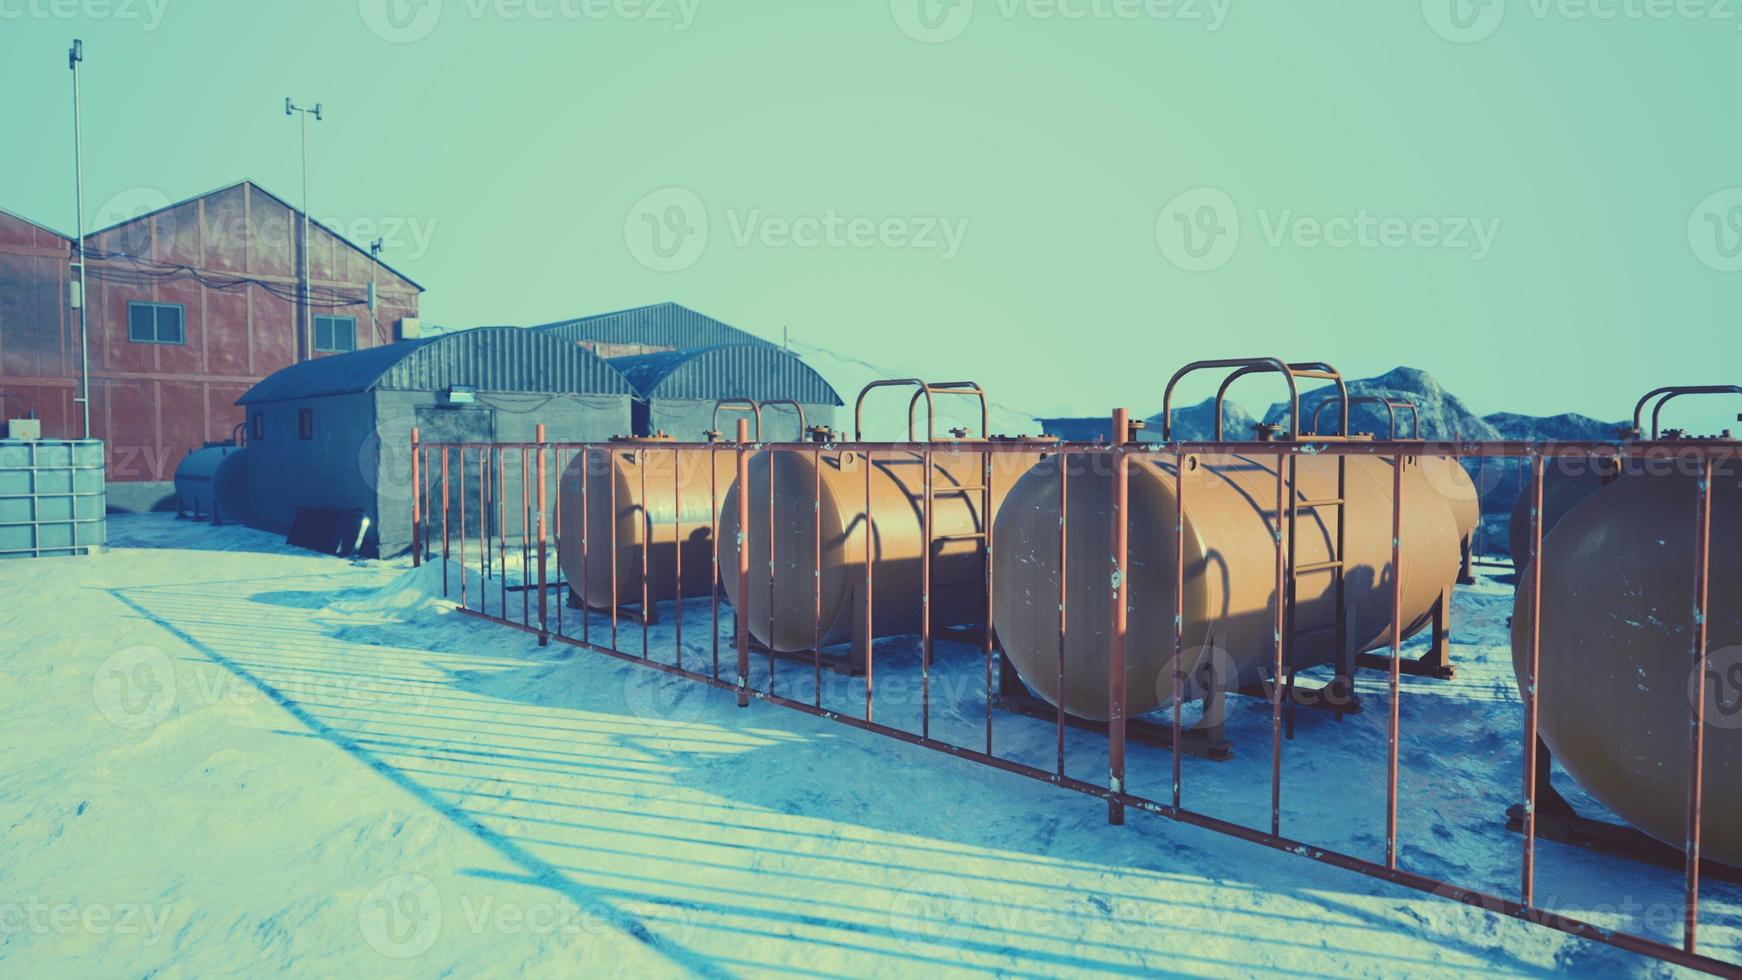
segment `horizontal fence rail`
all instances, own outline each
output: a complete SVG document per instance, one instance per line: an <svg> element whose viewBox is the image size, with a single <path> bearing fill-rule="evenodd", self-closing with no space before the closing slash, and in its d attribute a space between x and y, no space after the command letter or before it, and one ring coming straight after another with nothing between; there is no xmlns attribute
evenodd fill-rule
<svg viewBox="0 0 1742 980"><path fill-rule="evenodd" d="M729 692L742 707L754 700L792 709L1104 800L1115 824L1132 808L1662 960L1719 975L1742 976L1742 965L1699 953L1702 799L1705 774L1703 687L1691 700L1684 913L1679 946L1604 927L1536 905L1539 692L1544 522L1542 490L1549 468L1583 460L1649 474L1676 473L1696 478L1697 548L1687 557L1695 587L1690 664L1703 684L1708 654L1713 477L1716 469L1742 456L1742 443L1713 441L1540 443L1343 439L1266 442L1070 443L986 439L933 442L752 442L747 420L739 420L735 440L695 444L656 440L583 443L534 442L427 443L412 434L410 476L413 564L441 561L444 593L469 615ZM1411 556L1404 544L1404 464L1422 456L1478 461L1513 460L1535 481L1529 528L1533 560L1519 582L1531 611L1521 688L1524 723L1518 736L1524 772L1517 894L1501 895L1403 869L1398 864L1400 704L1404 641L1400 581ZM1266 832L1182 805L1185 556L1186 494L1183 478L1172 502L1171 795L1163 801L1132 793L1126 783L1125 658L1131 462L1147 461L1183 474L1203 456L1274 461L1275 469L1275 512L1274 646L1270 658L1271 790ZM1284 702L1292 547L1283 516L1297 504L1295 463L1315 456L1370 456L1392 461L1391 512L1370 519L1389 521L1391 574L1383 859L1373 860L1318 846L1284 833L1282 799L1283 746L1289 722ZM1001 654L993 639L993 490L1023 476L1023 457L1065 457L1058 469L1058 550L1062 558L1080 533L1105 542L1115 598L1106 609L1066 608L1069 581L1106 572L1059 563L1056 766L1040 767L996 754L994 731ZM934 512L943 492L972 502L980 527L960 542L977 541L985 562L982 635L974 641L985 662L984 748L954 744L932 733ZM924 477L908 488L925 541L921 571L919 731L878 720L876 596L885 541L873 481L877 468L918 462ZM1067 775L1064 683L1069 636L1098 616L1106 626L1110 656L1105 785ZM862 508L839 516L863 538L846 557L863 562L851 638L826 640L824 616L824 457L856 460L864 473ZM780 484L790 515L809 509L814 548L796 568L813 576L811 650L777 655L777 459L804 460L814 473L806 484ZM685 523L707 529L707 589L709 648L701 665L684 661ZM669 506L673 528L672 609L676 639L671 663L651 656L650 628L666 584L650 580L654 513ZM1081 528L1069 522L1069 472L1077 464L1113 479L1111 517L1106 526ZM852 646L865 691L862 713L824 704L825 645ZM639 527L639 582L621 582L619 465L629 460L637 470L630 526ZM770 637L760 645L750 623L754 513L766 520L761 545L767 556ZM606 609L585 598L595 583L574 581L551 561L567 547L590 580L601 548L609 553ZM936 461L975 457L976 485L934 485ZM620 619L627 612L641 622L639 649L623 649ZM733 547L719 547L724 508L735 487ZM603 490L610 526L596 527L589 495ZM722 613L730 614L731 659L721 664ZM725 584L735 582L738 602L720 606ZM685 521L700 503L706 497L706 521ZM811 692L786 687L796 675L811 681ZM560 500L567 491L578 505L566 518ZM766 471L753 473L753 459L766 453ZM769 499L751 499L763 479ZM573 592L583 600L565 620ZM592 622L609 616L608 634Z"/></svg>

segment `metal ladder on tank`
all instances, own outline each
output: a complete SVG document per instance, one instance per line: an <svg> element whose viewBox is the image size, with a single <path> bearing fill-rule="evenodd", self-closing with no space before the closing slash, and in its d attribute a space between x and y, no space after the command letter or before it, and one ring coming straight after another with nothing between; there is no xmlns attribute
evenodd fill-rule
<svg viewBox="0 0 1742 980"><path fill-rule="evenodd" d="M1300 706L1332 711L1340 723L1345 715L1359 713L1362 708L1354 690L1354 675L1359 666L1359 651L1353 649L1351 631L1354 612L1349 605L1346 580L1347 488L1347 455L1337 455L1337 496L1324 500L1300 500L1298 493L1292 497L1288 519L1290 577L1288 603L1291 642L1300 637L1335 631L1336 673L1331 683L1312 691L1300 692L1297 687L1297 670L1290 664L1286 695L1288 737L1293 738L1295 707ZM1322 399L1313 413L1311 428L1315 441L1344 441L1354 438L1349 432L1349 409L1356 405L1369 404L1384 408L1389 416L1388 440L1398 440L1398 412L1407 410L1412 418L1412 438L1419 438L1419 412L1414 403L1372 395L1348 396L1345 392L1339 397ZM1300 630L1294 622L1300 577L1330 570L1336 575L1334 623ZM1296 558L1300 510L1335 510L1337 518L1332 553L1328 560L1299 567ZM1343 405L1340 431L1331 436L1319 432L1324 409L1339 402ZM1298 457L1290 457L1290 487L1296 486Z"/></svg>
<svg viewBox="0 0 1742 980"><path fill-rule="evenodd" d="M1339 454L1336 497L1302 500L1298 490L1298 456L1290 455L1287 460L1289 499L1286 516L1277 514L1278 528L1287 527L1285 592L1276 599L1284 606L1285 678L1275 678L1272 683L1282 683L1288 736L1292 737L1296 706L1332 710L1339 720L1362 709L1354 694L1355 657L1350 634L1351 619L1345 578L1347 479L1347 457ZM1172 410L1174 390L1184 377L1199 370L1232 368L1215 395L1214 441L1224 441L1224 408L1227 392L1237 380L1258 373L1282 373L1290 389L1289 426L1286 434L1280 425L1258 425L1261 438L1299 442L1301 437L1299 381L1306 380L1327 381L1337 386L1333 401L1341 403L1339 436L1312 436L1315 442L1348 440L1350 395L1340 372L1325 362L1287 362L1277 358L1260 357L1207 360L1190 363L1176 373L1166 386L1163 402L1163 442L1173 441ZM1336 675L1329 685L1304 693L1297 690L1298 671L1293 662L1296 639L1334 630L1336 638ZM1300 630L1295 618L1300 577L1329 571L1336 575L1334 622ZM1300 566L1297 553L1299 518L1301 510L1337 512L1337 529L1331 555L1326 561ZM1268 693L1256 689L1242 692L1268 698Z"/></svg>
<svg viewBox="0 0 1742 980"><path fill-rule="evenodd" d="M1286 609L1289 660L1284 695L1288 738L1293 738L1296 707L1305 707L1331 711L1340 723L1345 715L1361 711L1354 689L1355 653L1351 646L1351 610L1348 604L1346 573L1347 493L1347 456L1337 455L1336 496L1323 499L1303 499L1298 488L1298 456L1288 457L1290 497L1287 516L1288 566ZM1336 652L1335 675L1328 684L1303 692L1298 686L1298 669L1294 662L1295 645L1301 638L1333 632ZM1299 586L1302 577L1329 572L1335 576L1333 622L1304 628L1297 621ZM1300 515L1303 510L1319 514L1335 512L1336 525L1329 556L1323 561L1299 565L1298 557Z"/></svg>

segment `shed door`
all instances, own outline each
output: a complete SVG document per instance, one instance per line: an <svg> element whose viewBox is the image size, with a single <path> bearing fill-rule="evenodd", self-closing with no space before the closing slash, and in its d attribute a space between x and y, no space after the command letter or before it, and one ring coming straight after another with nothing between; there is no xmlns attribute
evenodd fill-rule
<svg viewBox="0 0 1742 980"><path fill-rule="evenodd" d="M485 484L479 449L448 448L446 452L449 476L446 517L454 538L450 544L453 555L457 557L462 526L467 539L468 558L476 562L475 547L481 532L492 537L497 531L494 479ZM426 443L463 444L492 443L495 439L494 410L487 407L456 409L420 407L415 411L421 440ZM434 545L438 550L441 533L441 450L429 452L431 529ZM485 522L480 526L480 494L482 487ZM494 454L490 453L490 474L494 475Z"/></svg>

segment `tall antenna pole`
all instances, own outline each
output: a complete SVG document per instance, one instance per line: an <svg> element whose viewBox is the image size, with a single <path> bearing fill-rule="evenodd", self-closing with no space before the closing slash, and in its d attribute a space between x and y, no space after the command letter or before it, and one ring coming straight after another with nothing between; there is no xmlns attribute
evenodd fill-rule
<svg viewBox="0 0 1742 980"><path fill-rule="evenodd" d="M88 315L84 207L84 190L82 166L82 131L80 77L79 66L84 59L81 39L75 39L69 53L69 67L73 74L73 114L75 145L76 212L77 230L78 307L79 311L81 383L79 396L75 399L82 407L82 438L91 439L89 354L88 339Z"/></svg>
<svg viewBox="0 0 1742 980"><path fill-rule="evenodd" d="M372 323L372 341L380 343L390 342L382 335L378 314L378 293L377 274L379 267L379 256L384 246L384 239L376 238L370 243L371 265L371 278L368 295L368 307Z"/></svg>
<svg viewBox="0 0 1742 980"><path fill-rule="evenodd" d="M308 235L310 216L308 205L308 120L311 114L317 122L322 120L322 105L318 103L311 107L296 106L288 96L285 100L286 116L301 114L302 202L302 213L300 245L302 255L300 292L302 309L302 339L300 359L312 359L313 349L312 311L310 292L310 271Z"/></svg>

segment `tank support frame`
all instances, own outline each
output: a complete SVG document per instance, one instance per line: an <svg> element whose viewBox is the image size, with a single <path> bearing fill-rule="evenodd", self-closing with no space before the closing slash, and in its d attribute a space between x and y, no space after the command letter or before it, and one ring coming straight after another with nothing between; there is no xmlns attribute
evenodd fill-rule
<svg viewBox="0 0 1742 980"><path fill-rule="evenodd" d="M1403 675L1449 681L1456 678L1456 668L1451 659L1450 649L1452 590L1448 588L1442 592L1434 607L1429 648L1421 657L1402 660L1399 666ZM1356 662L1359 667L1385 672L1391 669L1391 657L1382 653L1364 653L1357 656Z"/></svg>
<svg viewBox="0 0 1742 980"><path fill-rule="evenodd" d="M1662 842L1632 827L1584 816L1553 786L1551 776L1553 756L1546 744L1539 738L1537 744L1535 830L1537 837L1675 871L1684 870L1686 856L1681 849ZM1702 863L1702 877L1732 884L1742 884L1742 870L1707 861ZM1514 833L1523 833L1523 805L1515 804L1507 808L1507 829Z"/></svg>

